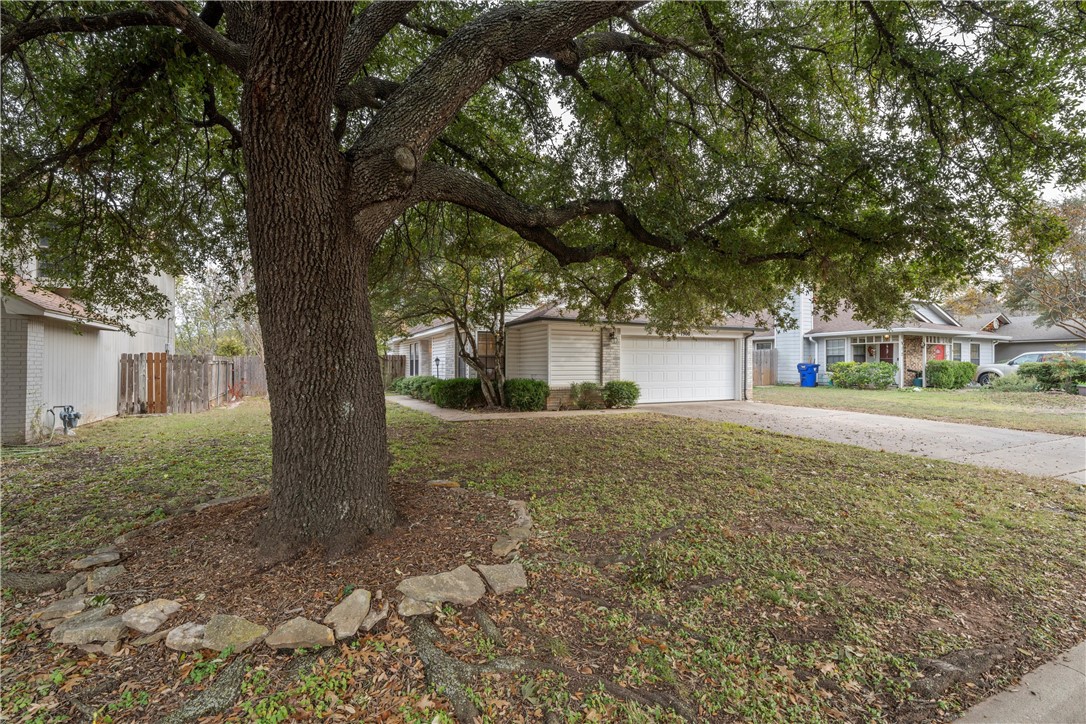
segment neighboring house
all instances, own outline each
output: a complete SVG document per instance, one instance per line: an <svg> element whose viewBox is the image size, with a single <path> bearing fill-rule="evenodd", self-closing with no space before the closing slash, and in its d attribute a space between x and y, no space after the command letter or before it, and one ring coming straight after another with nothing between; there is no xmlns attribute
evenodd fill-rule
<svg viewBox="0 0 1086 724"><path fill-rule="evenodd" d="M518 310L506 324L506 377L546 380L552 389L547 408L554 409L568 401L570 383L592 381L600 384L619 379L636 381L641 389L640 403L750 399L752 390L751 337L756 328L753 319L738 317L727 318L718 325L689 335L668 338L648 332L646 319L637 319L625 323L588 325L580 322L574 312L551 303L531 310ZM430 374L444 378L470 375L458 358L452 324L439 321L411 329L406 336L389 341L390 352L407 356L407 376ZM488 333L478 333L485 351Z"/></svg>
<svg viewBox="0 0 1086 724"><path fill-rule="evenodd" d="M1008 341L1001 342L996 348L995 361L1002 364L1023 353L1032 352L1071 350L1086 352L1086 340L1058 326L1035 326L1036 314L1023 315L1009 314L1000 312L989 313L960 318L963 326L976 326L980 329L1011 337Z"/></svg>
<svg viewBox="0 0 1086 724"><path fill-rule="evenodd" d="M888 327L881 327L856 319L850 310L843 309L826 321L814 314L813 296L809 293L793 294L791 312L798 324L796 329L759 330L752 339L756 349L777 349L777 383L799 383L797 364L805 361L820 364L819 378L824 381L828 366L843 361L868 362L887 362L897 365L899 387L911 384L917 372L923 370L929 361L946 360L971 361L979 365L994 363L996 345L1012 340L1003 330L986 329L981 324L964 324L937 304L929 302L915 302L911 304L910 317Z"/></svg>
<svg viewBox="0 0 1086 724"><path fill-rule="evenodd" d="M13 277L14 295L3 294L0 310L0 436L4 444L23 444L30 441L43 411L56 405L73 405L82 415L81 424L117 414L120 354L173 351L174 321L172 311L169 317L155 320L131 319L125 321L135 332L134 336L90 317L83 306L59 294L36 288L22 277ZM172 301L176 298L173 277L161 276L152 280L158 289Z"/></svg>

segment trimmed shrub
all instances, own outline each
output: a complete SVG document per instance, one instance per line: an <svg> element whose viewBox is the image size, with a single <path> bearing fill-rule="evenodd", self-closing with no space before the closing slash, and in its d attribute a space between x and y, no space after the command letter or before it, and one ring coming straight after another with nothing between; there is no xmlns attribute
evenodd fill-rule
<svg viewBox="0 0 1086 724"><path fill-rule="evenodd" d="M1077 384L1086 382L1086 360L1068 356L1064 358L1043 362L1022 364L1018 367L1017 374L1022 377L1035 380L1042 390L1050 390L1060 388L1073 394L1077 394Z"/></svg>
<svg viewBox="0 0 1086 724"><path fill-rule="evenodd" d="M545 409L550 390L546 381L521 378L513 378L505 380L504 389L506 401L510 408L520 411L536 411Z"/></svg>
<svg viewBox="0 0 1086 724"><path fill-rule="evenodd" d="M1013 374L1003 377L994 377L988 389L999 392L1036 392L1041 391L1041 385L1034 379L1021 376L1017 374Z"/></svg>
<svg viewBox="0 0 1086 724"><path fill-rule="evenodd" d="M429 391L432 402L440 407L447 408L465 409L471 407L481 406L485 402L482 391L481 382L478 378L455 378L444 380L438 380L430 386Z"/></svg>
<svg viewBox="0 0 1086 724"><path fill-rule="evenodd" d="M406 394L419 399L430 401L429 393L431 385L439 379L431 376L416 376L410 377L402 378L393 384L393 390L401 394Z"/></svg>
<svg viewBox="0 0 1086 724"><path fill-rule="evenodd" d="M597 409L603 406L604 402L600 392L600 387L596 382L587 381L589 382L573 383L570 384L570 399L573 406L579 409Z"/></svg>
<svg viewBox="0 0 1086 724"><path fill-rule="evenodd" d="M893 364L885 362L838 362L829 366L833 386L838 387L856 389L886 389L895 384L898 367Z"/></svg>
<svg viewBox="0 0 1086 724"><path fill-rule="evenodd" d="M967 361L959 361L943 360L941 361L932 361L927 364L925 374L927 387L943 389L961 389L972 382L977 372L977 365Z"/></svg>
<svg viewBox="0 0 1086 724"><path fill-rule="evenodd" d="M617 380L608 382L602 387L602 396L605 403L609 408L623 408L635 406L640 396L640 389L636 382Z"/></svg>

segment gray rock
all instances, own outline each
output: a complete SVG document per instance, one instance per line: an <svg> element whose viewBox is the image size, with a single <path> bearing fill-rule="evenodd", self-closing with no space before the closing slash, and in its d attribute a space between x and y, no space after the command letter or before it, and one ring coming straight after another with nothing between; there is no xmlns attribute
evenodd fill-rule
<svg viewBox="0 0 1086 724"><path fill-rule="evenodd" d="M508 503L512 509L514 514L514 525L517 526L531 527L533 525L531 516L529 512L525 501L517 500L509 500Z"/></svg>
<svg viewBox="0 0 1086 724"><path fill-rule="evenodd" d="M513 526L506 532L505 536L513 540L520 541L526 540L531 537L531 528L527 526Z"/></svg>
<svg viewBox="0 0 1086 724"><path fill-rule="evenodd" d="M168 632L165 638L166 647L173 650L184 652L193 652L204 648L205 625L189 622L176 627Z"/></svg>
<svg viewBox="0 0 1086 724"><path fill-rule="evenodd" d="M485 586L478 574L467 565L462 565L452 571L434 575L418 576L406 579L397 586L397 590L406 596L422 602L435 603L449 602L460 605L472 605L485 594Z"/></svg>
<svg viewBox="0 0 1086 724"><path fill-rule="evenodd" d="M528 586L523 566L518 562L500 565L477 565L478 569L496 595L502 595Z"/></svg>
<svg viewBox="0 0 1086 724"><path fill-rule="evenodd" d="M368 632L373 630L379 623L387 618L389 611L389 604L387 600L383 600L380 609L372 605L368 614L361 624L360 629Z"/></svg>
<svg viewBox="0 0 1086 724"><path fill-rule="evenodd" d="M455 481L442 479L435 479L427 482L427 485L432 487L447 488L459 488L461 487L459 483Z"/></svg>
<svg viewBox="0 0 1086 724"><path fill-rule="evenodd" d="M492 554L500 558L505 558L520 547L522 541L509 538L505 536L500 536L492 546Z"/></svg>
<svg viewBox="0 0 1086 724"><path fill-rule="evenodd" d="M61 638L67 630L88 624L100 622L108 618L114 610L112 603L104 606L87 609L80 613L59 622L53 630L50 636L51 640L55 643L61 643Z"/></svg>
<svg viewBox="0 0 1086 724"><path fill-rule="evenodd" d="M364 589L356 589L333 608L322 621L334 628L336 640L342 640L354 636L370 611L371 601L371 593Z"/></svg>
<svg viewBox="0 0 1086 724"><path fill-rule="evenodd" d="M398 606L397 611L400 616L404 618L420 615L427 615L435 613L437 609L437 604L419 601L406 595Z"/></svg>
<svg viewBox="0 0 1086 724"><path fill-rule="evenodd" d="M240 694L248 663L248 657L238 657L217 674L208 687L184 703L181 708L162 719L162 724L184 724L225 711L233 706Z"/></svg>
<svg viewBox="0 0 1086 724"><path fill-rule="evenodd" d="M65 588L65 592L70 592L78 588L85 586L88 576L88 574L84 572L79 572L72 576L67 582Z"/></svg>
<svg viewBox="0 0 1086 724"><path fill-rule="evenodd" d="M295 617L275 629L264 641L266 645L273 649L291 649L325 647L333 645L335 640L332 629L302 617Z"/></svg>
<svg viewBox="0 0 1086 724"><path fill-rule="evenodd" d="M131 646L140 647L156 644L164 640L172 630L162 630L146 636L140 637L130 641ZM202 639L202 632L201 634L201 641Z"/></svg>
<svg viewBox="0 0 1086 724"><path fill-rule="evenodd" d="M104 585L109 581L119 576L125 572L125 568L122 564L117 566L109 566L95 569L89 574L85 584L87 592L95 592L101 590Z"/></svg>
<svg viewBox="0 0 1086 724"><path fill-rule="evenodd" d="M120 554L115 550L97 553L84 557L72 562L71 566L78 570L84 570L115 562L120 559Z"/></svg>
<svg viewBox="0 0 1086 724"><path fill-rule="evenodd" d="M267 628L238 616L218 614L211 618L205 628L204 635L204 647L220 652L230 647L236 653L242 652L261 640L269 633Z"/></svg>
<svg viewBox="0 0 1086 724"><path fill-rule="evenodd" d="M76 597L61 599L34 613L31 617L39 620L45 628L50 628L57 625L62 621L80 613L86 608L86 603L80 595Z"/></svg>
<svg viewBox="0 0 1086 724"><path fill-rule="evenodd" d="M54 629L54 634L51 638L57 643L67 645L80 645L116 641L120 639L126 632L126 626L119 615L98 620L87 621L77 625ZM55 633L59 630L59 634Z"/></svg>
<svg viewBox="0 0 1086 724"><path fill-rule="evenodd" d="M114 656L118 655L124 649L124 645L120 640L110 641L99 644L88 644L80 645L79 649L85 652Z"/></svg>
<svg viewBox="0 0 1086 724"><path fill-rule="evenodd" d="M149 634L155 632L166 620L170 616L180 610L181 606L175 601L167 599L157 599L136 606L122 613L122 618L128 627L143 634Z"/></svg>

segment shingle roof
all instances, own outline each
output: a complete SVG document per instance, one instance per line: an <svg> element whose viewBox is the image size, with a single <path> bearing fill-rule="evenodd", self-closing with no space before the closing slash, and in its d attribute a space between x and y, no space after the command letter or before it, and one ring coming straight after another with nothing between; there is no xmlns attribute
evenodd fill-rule
<svg viewBox="0 0 1086 724"><path fill-rule="evenodd" d="M826 320L816 317L812 327L806 334L822 334L839 332L868 331L885 331L886 327L858 319L854 315L853 309L841 308L837 314ZM900 321L892 325L889 329L916 329L929 330L953 334L959 336L999 337L1007 335L998 335L979 331L979 327L966 325L960 326L924 322L914 319Z"/></svg>
<svg viewBox="0 0 1086 724"><path fill-rule="evenodd" d="M507 327L540 320L562 320L577 321L579 317L577 312L556 304L548 304L537 308L523 315L508 323ZM740 315L728 315L717 322L712 328L746 329L753 330L760 328L755 317ZM649 324L649 319L640 316L621 323L643 325Z"/></svg>
<svg viewBox="0 0 1086 724"><path fill-rule="evenodd" d="M1010 322L1000 327L999 334L1012 337L1012 342L1056 342L1060 343L1073 342L1082 342L1083 339L1060 327L1054 326L1048 327L1042 326L1038 327L1034 323L1038 315L1033 314L1027 315L1016 315L1004 314Z"/></svg>
<svg viewBox="0 0 1086 724"><path fill-rule="evenodd" d="M33 282L16 275L11 275L8 280L12 286L14 295L46 311L86 320L92 320L91 316L83 305L48 290L35 286Z"/></svg>

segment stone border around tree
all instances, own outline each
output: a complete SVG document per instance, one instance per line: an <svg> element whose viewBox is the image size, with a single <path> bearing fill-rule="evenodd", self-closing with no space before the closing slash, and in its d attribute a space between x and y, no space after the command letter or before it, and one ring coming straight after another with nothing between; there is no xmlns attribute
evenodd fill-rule
<svg viewBox="0 0 1086 724"><path fill-rule="evenodd" d="M50 630L50 639L55 643L78 648L86 652L114 656L120 655L128 645L138 647L162 643L169 649L185 653L203 650L242 652L262 642L272 650L295 650L327 647L372 630L389 616L390 604L382 590L354 589L327 612L321 624L298 616L272 629L228 613L215 614L205 624L189 621L163 629L164 624L182 610L182 602L166 598L143 601L115 616L113 605L92 606L93 596L109 594L105 584L126 571L116 546L166 521L159 521L118 537L113 545L102 546L70 563L76 571L56 600L30 615L43 629ZM523 564L514 560L492 565L462 565L452 571L406 578L395 589L403 595L396 612L403 618L437 613L443 604L471 606L484 597L489 589L496 597L529 588ZM507 561L532 534L533 521L524 500L507 500L514 523L496 538L491 548L494 557ZM191 507L173 517L250 499L256 495L216 499ZM431 480L426 484L456 492L470 492L455 481ZM488 492L486 497L500 497Z"/></svg>

